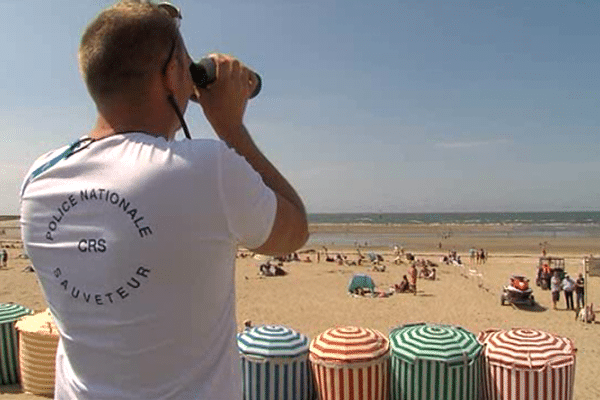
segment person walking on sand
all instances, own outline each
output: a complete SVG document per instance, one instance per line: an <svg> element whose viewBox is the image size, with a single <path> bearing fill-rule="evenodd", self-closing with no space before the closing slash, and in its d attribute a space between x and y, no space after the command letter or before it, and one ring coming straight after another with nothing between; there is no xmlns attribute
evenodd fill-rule
<svg viewBox="0 0 600 400"><path fill-rule="evenodd" d="M306 213L299 195L255 144L243 122L247 103L258 83L255 75L238 60L228 55L211 54L217 80L206 88L196 87L191 74L192 61L178 28L181 14L175 6L142 0L122 0L99 13L83 32L78 53L79 67L98 114L93 129L73 144L46 154L34 162L21 187L21 235L60 335L56 356L54 398L60 400L242 399L242 383L236 339L235 256L238 245L258 254L281 256L292 253L304 245L308 237ZM214 139L174 140L178 129L187 130L184 114L191 100L199 105L216 135Z"/></svg>
<svg viewBox="0 0 600 400"><path fill-rule="evenodd" d="M582 273L579 273L578 276L577 280L575 281L576 301L576 305L577 309L581 309L585 306L584 301L584 289L585 287L584 282L584 278Z"/></svg>
<svg viewBox="0 0 600 400"><path fill-rule="evenodd" d="M565 302L566 300L566 306L567 310L574 310L573 295L576 286L576 282L567 274L564 278L561 284L564 292Z"/></svg>
<svg viewBox="0 0 600 400"><path fill-rule="evenodd" d="M557 304L560 298L561 286L561 282L558 271L555 271L550 281L551 296L553 304L553 309L557 311Z"/></svg>
<svg viewBox="0 0 600 400"><path fill-rule="evenodd" d="M418 272L416 266L414 262L412 262L410 267L409 268L408 272L409 282L409 286L410 292L411 290L415 296L417 292L417 284Z"/></svg>

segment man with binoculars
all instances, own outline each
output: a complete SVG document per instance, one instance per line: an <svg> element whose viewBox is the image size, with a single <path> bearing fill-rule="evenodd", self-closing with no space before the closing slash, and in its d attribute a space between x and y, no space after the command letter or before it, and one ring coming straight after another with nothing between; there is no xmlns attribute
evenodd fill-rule
<svg viewBox="0 0 600 400"><path fill-rule="evenodd" d="M178 29L179 13L173 14L174 7L138 0L124 0L101 12L84 31L79 50L79 67L99 115L91 132L70 145L46 154L34 163L23 184L21 198L22 237L61 335L57 354L55 399L241 399L239 360L235 338L236 328L234 273L237 245L241 245L263 254L284 255L299 249L308 239L306 215L301 199L289 183L257 148L242 122L246 105L260 79L234 57L219 54L211 55L216 80L204 88L195 84L189 67L193 65ZM198 103L220 140L173 140L180 127L187 131L183 117L189 100Z"/></svg>

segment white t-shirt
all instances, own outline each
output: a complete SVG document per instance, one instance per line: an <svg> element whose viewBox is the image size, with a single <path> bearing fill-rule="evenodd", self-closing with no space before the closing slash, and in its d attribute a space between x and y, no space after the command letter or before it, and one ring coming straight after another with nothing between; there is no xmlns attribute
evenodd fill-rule
<svg viewBox="0 0 600 400"><path fill-rule="evenodd" d="M234 269L237 244L255 248L265 242L272 228L276 210L276 196L244 159L217 140L197 140L169 141L140 133L128 133L102 139L60 161L23 186L21 204L21 217L23 240L61 334L57 356L55 399L220 399L241 399L241 381L236 340ZM59 154L64 148L40 157L30 172Z"/></svg>

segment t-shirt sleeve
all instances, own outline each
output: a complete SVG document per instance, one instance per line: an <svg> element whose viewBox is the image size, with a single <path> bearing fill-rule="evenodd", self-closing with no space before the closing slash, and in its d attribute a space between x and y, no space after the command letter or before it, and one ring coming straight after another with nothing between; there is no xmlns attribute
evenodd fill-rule
<svg viewBox="0 0 600 400"><path fill-rule="evenodd" d="M256 248L264 244L271 232L275 219L277 204L275 193L263 182L262 178L250 165L245 158L223 145L219 158L220 182L221 197L231 233L239 243L250 248Z"/></svg>

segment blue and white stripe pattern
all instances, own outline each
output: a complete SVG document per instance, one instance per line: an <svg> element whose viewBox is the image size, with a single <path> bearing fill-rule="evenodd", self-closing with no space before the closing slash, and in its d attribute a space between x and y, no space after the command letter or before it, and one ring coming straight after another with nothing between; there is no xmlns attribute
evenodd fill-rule
<svg viewBox="0 0 600 400"><path fill-rule="evenodd" d="M274 325L254 327L238 335L238 346L241 358L244 400L312 400L315 395L313 380L308 358L309 341L307 337L287 327Z"/></svg>

